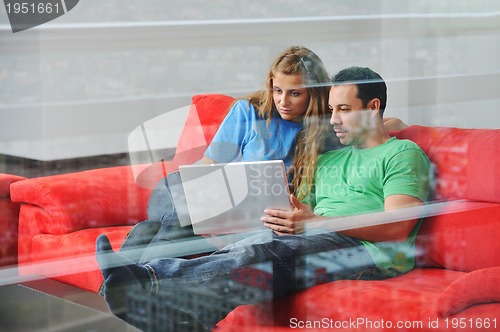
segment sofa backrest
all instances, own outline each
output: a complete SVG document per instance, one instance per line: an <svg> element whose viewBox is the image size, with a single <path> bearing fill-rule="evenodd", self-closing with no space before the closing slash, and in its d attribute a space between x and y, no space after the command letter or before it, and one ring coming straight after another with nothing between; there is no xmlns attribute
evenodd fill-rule
<svg viewBox="0 0 500 332"><path fill-rule="evenodd" d="M175 154L172 160L165 162L160 159L164 155L151 153L143 163L132 163L132 170L136 183L143 188L153 189L160 180L168 173L177 170L180 165L187 165L192 164L201 159L205 150L211 142L216 132L235 99L229 96L220 94L203 94L193 96L186 120L183 126L182 131L176 146ZM140 137L143 129L142 126L137 128ZM165 143L161 140L160 145ZM161 127L156 129L161 131ZM150 136L147 141L151 141Z"/></svg>
<svg viewBox="0 0 500 332"><path fill-rule="evenodd" d="M500 255L496 254L500 251L500 204L469 201L452 201L439 215L425 218L416 240L417 266L436 267L468 272L485 268L500 266Z"/></svg>
<svg viewBox="0 0 500 332"><path fill-rule="evenodd" d="M449 200L464 199L500 203L500 157L500 130L492 129L467 129L439 127L411 126L393 135L397 137L412 140L422 148L434 165L436 178L434 200Z"/></svg>
<svg viewBox="0 0 500 332"><path fill-rule="evenodd" d="M500 249L500 130L490 129L467 129L435 127L411 126L399 132L394 133L395 137L409 139L417 143L427 154L434 165L436 178L434 199L452 201L439 215L425 218L417 238L417 266L439 267L463 271L470 271L489 267L500 266L500 256L496 254Z"/></svg>
<svg viewBox="0 0 500 332"><path fill-rule="evenodd" d="M174 158L174 162L179 165L186 164L191 164L202 158L204 152L212 140L221 123L235 99L229 96L220 94L203 94L193 96L190 110L176 148L176 154Z"/></svg>

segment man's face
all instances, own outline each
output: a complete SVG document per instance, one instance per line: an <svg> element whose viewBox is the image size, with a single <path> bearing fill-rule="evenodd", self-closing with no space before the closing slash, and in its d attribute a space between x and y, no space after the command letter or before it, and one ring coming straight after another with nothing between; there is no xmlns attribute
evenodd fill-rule
<svg viewBox="0 0 500 332"><path fill-rule="evenodd" d="M373 131L374 123L373 118L370 111L366 110L361 99L357 98L357 86L353 84L332 86L329 95L329 107L332 114L330 121L338 138L343 145L352 145L356 147L364 147Z"/></svg>

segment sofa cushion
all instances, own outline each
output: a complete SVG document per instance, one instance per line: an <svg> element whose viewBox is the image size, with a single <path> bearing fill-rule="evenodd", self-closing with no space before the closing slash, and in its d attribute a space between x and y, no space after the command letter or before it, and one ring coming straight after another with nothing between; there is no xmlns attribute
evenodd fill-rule
<svg viewBox="0 0 500 332"><path fill-rule="evenodd" d="M449 284L467 274L463 272L429 268L418 268L408 273L397 277L379 281L341 280L324 284L269 302L239 306L217 324L217 331L233 331L244 326L250 331L272 331L277 327L291 330L300 330L308 324L320 324L313 328L303 330L312 331L325 331L329 330L342 331L457 331L456 327L443 317L436 311L438 299ZM474 306L456 315L457 321L468 319L480 322L500 316L500 304L484 304ZM469 331L484 331L484 327L479 325L463 329Z"/></svg>
<svg viewBox="0 0 500 332"><path fill-rule="evenodd" d="M97 237L101 234L106 234L109 238L114 250L119 250L125 238L132 226L118 226L114 227L91 228L62 235L41 234L37 235L33 238L31 255L32 263L29 267L30 273L46 276L77 287L93 292L97 292L103 280L99 267L95 258L95 242Z"/></svg>
<svg viewBox="0 0 500 332"><path fill-rule="evenodd" d="M425 218L416 240L416 247L417 257L416 262L418 266L431 266L468 272L479 269L500 266L500 255L494 254L500 252L500 204L464 201L451 202L443 209L442 214Z"/></svg>
<svg viewBox="0 0 500 332"><path fill-rule="evenodd" d="M399 132L392 133L395 137L410 139L419 145L429 157L435 166L436 177L435 200L466 199L500 203L500 160L498 156L500 152L500 130L486 129L465 129L441 127L427 127L414 125Z"/></svg>
<svg viewBox="0 0 500 332"><path fill-rule="evenodd" d="M395 325L397 321L417 321L423 317L427 320L439 318L435 311L435 304L440 293L452 282L465 273L438 269L416 269L406 274L385 280L368 281L362 280L340 280L315 286L306 290L269 302L265 302L254 305L246 305L240 306L227 315L217 326L224 331L230 331L237 326L257 325L262 326L282 326L294 329L299 329L301 322L336 322L341 323L361 319L377 322L385 321ZM377 329L371 329L361 323L356 327L352 327L352 331L369 331ZM351 331L352 324L334 330ZM325 327L324 330L333 330Z"/></svg>
<svg viewBox="0 0 500 332"><path fill-rule="evenodd" d="M440 296L437 302L437 310L441 315L446 317L457 313L475 304L493 302L500 302L500 266L498 267L490 268L473 271L462 276L450 284L443 292Z"/></svg>

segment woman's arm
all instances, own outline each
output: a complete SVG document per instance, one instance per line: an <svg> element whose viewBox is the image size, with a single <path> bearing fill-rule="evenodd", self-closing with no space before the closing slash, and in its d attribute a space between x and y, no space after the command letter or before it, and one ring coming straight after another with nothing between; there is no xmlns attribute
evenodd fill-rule
<svg viewBox="0 0 500 332"><path fill-rule="evenodd" d="M249 105L247 100L242 99L236 102L225 117L214 136L203 157L198 163L224 163L231 162L238 159L246 143L246 139L252 129L252 123L254 122L255 110Z"/></svg>
<svg viewBox="0 0 500 332"><path fill-rule="evenodd" d="M388 131L399 131L409 126L401 120L397 118L384 118L384 126L387 132Z"/></svg>

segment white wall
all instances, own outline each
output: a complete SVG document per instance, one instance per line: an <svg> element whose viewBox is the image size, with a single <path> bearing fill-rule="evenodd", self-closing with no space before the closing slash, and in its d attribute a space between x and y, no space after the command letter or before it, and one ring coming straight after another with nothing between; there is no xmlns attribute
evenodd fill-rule
<svg viewBox="0 0 500 332"><path fill-rule="evenodd" d="M411 124L485 128L500 128L498 106L500 79L500 2L488 0L470 2L465 0L417 1L383 0L371 1L326 0L252 1L152 1L142 5L129 0L102 1L85 0L63 17L37 28L12 34L4 11L0 10L0 153L42 160L49 160L127 152L127 135L142 122L155 116L188 104L192 94L210 92L226 93L236 96L262 87L264 76L273 57L283 49L293 44L305 45L318 53L331 73L350 65L371 66L387 80L389 88L388 116L398 117Z"/></svg>

